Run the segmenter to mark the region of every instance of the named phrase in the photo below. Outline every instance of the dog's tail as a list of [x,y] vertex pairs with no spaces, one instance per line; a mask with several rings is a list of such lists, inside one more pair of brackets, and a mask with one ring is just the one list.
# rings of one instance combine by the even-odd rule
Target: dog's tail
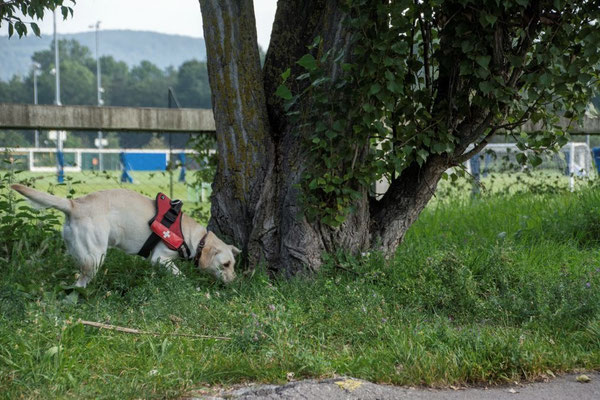
[[53,207],[63,212],[67,215],[71,213],[73,205],[71,200],[59,197],[43,192],[41,192],[23,185],[18,184],[14,184],[10,187],[24,196],[34,203],[34,205],[42,208]]

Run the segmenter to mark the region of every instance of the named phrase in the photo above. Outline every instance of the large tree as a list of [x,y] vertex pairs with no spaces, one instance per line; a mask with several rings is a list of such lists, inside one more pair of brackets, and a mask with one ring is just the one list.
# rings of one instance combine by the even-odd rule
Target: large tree
[[[434,192],[446,170],[463,162],[481,150],[493,134],[513,135],[522,147],[536,150],[528,156],[533,165],[539,162],[538,151],[560,147],[568,135],[555,124],[558,115],[572,116],[582,112],[598,76],[600,33],[596,25],[600,13],[597,1],[535,0],[411,0],[279,1],[264,67],[260,65],[252,0],[200,0],[217,132],[219,159],[213,189],[210,228],[240,244],[252,266],[263,260],[272,269],[289,273],[320,267],[322,253],[340,250],[355,252],[374,247],[391,256]],[[514,131],[529,119],[542,122],[540,131],[525,136]],[[386,176],[391,185],[385,194],[372,193],[371,183]]]

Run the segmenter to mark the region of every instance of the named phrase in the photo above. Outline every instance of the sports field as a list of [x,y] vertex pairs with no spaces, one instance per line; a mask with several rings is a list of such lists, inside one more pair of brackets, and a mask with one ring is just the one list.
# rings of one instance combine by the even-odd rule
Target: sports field
[[[102,172],[90,171],[65,173],[65,179],[63,184],[58,184],[56,174],[51,172],[46,173],[23,171],[14,171],[14,179],[20,181],[25,180],[28,184],[40,190],[52,192],[54,194],[65,197],[70,196],[77,197],[94,191],[118,188],[124,188],[136,191],[153,198],[159,192],[163,192],[168,195],[170,194],[170,183],[171,179],[167,171],[131,171],[130,174],[133,179],[133,183],[121,183],[121,171],[106,171]],[[173,197],[188,203],[196,203],[207,202],[210,195],[210,185],[204,184],[201,189],[193,185],[194,181],[193,173],[188,173],[186,182],[178,182],[180,170],[175,170],[172,177],[173,187]]]

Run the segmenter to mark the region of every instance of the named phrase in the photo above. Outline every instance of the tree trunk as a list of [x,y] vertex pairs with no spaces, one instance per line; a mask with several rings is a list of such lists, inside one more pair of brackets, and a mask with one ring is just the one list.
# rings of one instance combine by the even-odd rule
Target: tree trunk
[[209,228],[242,248],[247,260],[254,264],[260,257],[260,249],[272,246],[267,240],[263,243],[265,217],[270,211],[273,190],[274,146],[268,121],[256,34],[253,0],[200,0],[207,51],[207,61],[213,108],[217,130],[217,150],[220,155],[211,198],[211,218]]
[[[307,48],[318,34],[323,40],[323,49],[348,47],[349,36],[343,23],[344,15],[337,2],[321,0],[279,0],[262,77],[260,70],[252,0],[200,0],[207,51],[208,68],[216,123],[219,158],[213,189],[210,228],[243,248],[251,267],[262,261],[271,269],[290,275],[305,270],[318,270],[323,253],[341,250],[354,253],[363,251],[375,242],[390,256],[430,198],[444,169],[442,158],[428,161],[422,168],[411,166],[392,184],[388,193],[379,202],[369,200],[366,188],[355,205],[353,212],[339,228],[332,228],[317,221],[308,221],[303,213],[297,186],[305,169],[306,150],[302,145],[302,136],[288,121],[280,101],[274,93],[281,81],[280,74],[290,66],[295,77],[295,61],[308,52]],[[299,108],[310,108],[311,98],[302,98]],[[332,65],[331,74],[335,76],[336,66]]]
[[431,158],[421,166],[414,163],[404,170],[399,177],[392,181],[387,191],[379,201],[371,201],[371,221],[372,243],[374,247],[384,252],[387,256],[391,256],[403,239],[405,234],[409,228],[416,220],[419,215],[434,194],[442,174],[447,168],[447,160],[439,155]]

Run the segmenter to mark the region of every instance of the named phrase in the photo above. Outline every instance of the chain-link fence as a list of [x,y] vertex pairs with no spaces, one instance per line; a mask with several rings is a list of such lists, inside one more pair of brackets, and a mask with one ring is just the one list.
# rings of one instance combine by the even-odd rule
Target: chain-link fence
[[38,189],[67,197],[76,197],[95,191],[116,188],[128,188],[153,198],[159,191],[185,202],[187,210],[194,209],[206,213],[210,191],[210,184],[212,171],[210,159],[214,154],[213,136],[205,134],[116,132],[100,134],[96,132],[35,131],[0,131],[0,149],[4,154],[0,168],[2,173],[10,175],[10,180],[24,182]]

